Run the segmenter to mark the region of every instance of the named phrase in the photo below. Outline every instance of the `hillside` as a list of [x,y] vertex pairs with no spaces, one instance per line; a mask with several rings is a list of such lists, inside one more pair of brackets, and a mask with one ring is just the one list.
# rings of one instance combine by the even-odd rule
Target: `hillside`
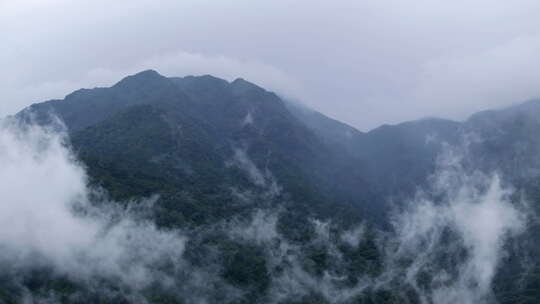
[[[500,173],[503,185],[512,187],[531,201],[532,212],[536,211],[535,199],[539,197],[540,166],[538,138],[534,135],[540,128],[540,101],[532,101],[509,108],[478,113],[463,122],[440,119],[425,119],[380,127],[365,133],[296,103],[284,100],[277,95],[243,79],[230,82],[211,76],[165,77],[154,71],[145,71],[125,78],[110,88],[81,89],[61,99],[34,104],[15,115],[19,121],[50,125],[58,118],[64,123],[74,152],[86,169],[91,187],[101,189],[122,208],[131,208],[142,198],[156,197],[148,217],[159,229],[180,230],[189,240],[182,255],[188,274],[210,273],[213,288],[204,292],[203,284],[194,287],[208,303],[220,303],[220,293],[226,293],[232,303],[405,303],[419,303],[422,291],[435,298],[438,289],[437,276],[420,270],[412,283],[392,275],[406,275],[397,271],[387,278],[388,254],[394,243],[384,240],[386,233],[399,233],[392,212],[414,201],[419,191],[429,188],[440,174],[442,157],[451,152],[460,160],[458,182],[470,186],[468,175]],[[522,287],[530,294],[538,295],[536,261],[527,266],[532,272],[525,274],[519,260],[523,254],[534,256],[540,249],[533,241],[540,235],[534,225],[523,239],[528,244],[510,251],[495,278],[494,292],[502,303],[526,303]],[[133,302],[129,288],[104,279],[100,286],[116,296],[110,297],[79,288],[70,279],[40,272],[42,276],[32,283],[21,284],[30,292],[44,294],[50,291],[69,294],[65,302],[78,302],[81,296],[102,297],[104,302],[114,303],[119,298]],[[429,267],[460,277],[452,268],[466,254],[443,249],[454,240],[452,232],[440,233],[440,248]],[[199,303],[187,299],[185,291],[176,293],[157,283],[156,291],[144,290],[143,297],[157,303]],[[436,191],[423,193],[437,207],[446,203],[447,189]],[[248,240],[232,235],[230,231],[257,229],[251,226],[267,228]],[[414,258],[407,256],[395,268],[414,266]],[[301,292],[286,291],[284,284],[299,284]],[[516,277],[525,284],[507,284],[504,277]],[[389,280],[380,288],[365,281]],[[167,273],[176,285],[182,275]],[[4,296],[0,292],[0,300],[16,298],[17,292]],[[479,184],[480,194],[490,187],[482,180]],[[517,195],[500,200],[519,201]],[[259,239],[269,233],[270,239]],[[340,294],[352,294],[341,299]]]

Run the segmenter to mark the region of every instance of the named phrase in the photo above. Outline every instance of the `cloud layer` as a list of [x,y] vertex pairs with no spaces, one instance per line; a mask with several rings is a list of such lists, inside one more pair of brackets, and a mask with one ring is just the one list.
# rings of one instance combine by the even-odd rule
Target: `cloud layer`
[[362,129],[372,128],[382,123],[390,123],[427,116],[440,116],[460,119],[475,111],[509,104],[540,95],[537,79],[540,68],[536,55],[540,45],[540,3],[531,0],[507,1],[422,1],[413,5],[405,1],[297,1],[293,4],[287,1],[256,2],[237,0],[230,2],[147,0],[123,1],[72,1],[62,0],[28,1],[2,0],[0,4],[0,38],[4,47],[0,50],[1,82],[0,115],[12,114],[30,103],[63,96],[78,88],[109,85],[126,75],[143,69],[154,68],[168,76],[183,76],[189,74],[213,74],[229,79],[244,77],[285,95],[297,98],[312,107]]

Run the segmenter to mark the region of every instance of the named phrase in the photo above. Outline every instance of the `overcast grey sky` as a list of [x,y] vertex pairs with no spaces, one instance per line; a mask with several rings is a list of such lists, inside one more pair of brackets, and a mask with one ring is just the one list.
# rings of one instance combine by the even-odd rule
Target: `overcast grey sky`
[[284,95],[298,99],[315,109],[364,130],[383,124],[431,116],[461,119],[478,110],[507,105],[540,95],[540,1],[532,0],[439,0],[392,1],[380,0],[287,0],[256,1],[250,0],[211,1],[207,0],[77,0],[0,0],[0,116],[11,114],[34,102],[61,97],[80,87],[109,86],[127,74],[151,68],[167,76],[211,74],[231,80],[237,77],[243,77]]

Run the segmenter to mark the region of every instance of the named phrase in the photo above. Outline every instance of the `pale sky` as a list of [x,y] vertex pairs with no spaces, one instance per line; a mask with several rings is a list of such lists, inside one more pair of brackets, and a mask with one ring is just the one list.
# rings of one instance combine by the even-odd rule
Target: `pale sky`
[[273,0],[269,1],[237,0],[117,0],[113,1],[97,0],[0,0],[0,116],[12,114],[32,103],[62,97],[81,87],[109,86],[128,74],[151,68],[167,76],[177,76],[210,74],[230,80],[241,77],[288,97],[297,99],[309,106],[364,131],[384,123],[393,123],[430,116],[463,119],[475,111],[508,105],[540,96],[540,1],[526,0],[429,0],[403,1],[391,0]]

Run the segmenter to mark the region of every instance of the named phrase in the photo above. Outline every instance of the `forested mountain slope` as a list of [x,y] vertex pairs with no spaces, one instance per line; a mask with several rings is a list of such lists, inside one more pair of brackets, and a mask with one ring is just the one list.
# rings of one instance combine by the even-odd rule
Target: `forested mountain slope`
[[[46,268],[23,274],[20,285],[10,285],[10,275],[0,276],[0,283],[7,291],[0,294],[0,301],[17,301],[24,292],[44,297],[60,295],[62,302],[84,303],[86,297],[108,303],[144,301],[162,303],[431,303],[443,286],[449,290],[463,275],[455,265],[465,268],[476,247],[462,244],[467,238],[448,229],[430,228],[411,256],[401,256],[406,250],[387,234],[400,234],[393,211],[416,202],[419,191],[437,207],[453,201],[445,197],[451,189],[424,191],[441,178],[440,167],[451,156],[459,161],[449,163],[461,171],[448,174],[464,187],[476,184],[476,175],[500,173],[503,186],[512,186],[516,195],[495,198],[517,204],[522,199],[528,199],[531,215],[537,211],[536,201],[540,196],[540,162],[539,157],[540,101],[532,101],[509,108],[479,113],[462,122],[439,119],[425,119],[380,127],[368,132],[362,132],[298,104],[282,100],[279,96],[243,79],[230,82],[211,76],[165,77],[154,71],[146,71],[125,78],[110,88],[81,89],[61,99],[34,104],[15,115],[18,121],[57,126],[56,117],[65,125],[73,152],[88,172],[91,189],[104,189],[109,203],[131,210],[142,198],[153,198],[153,206],[143,215],[160,229],[182,232],[188,240],[182,253],[178,253],[183,266],[150,268],[170,280],[172,288],[157,278],[150,288],[139,289],[101,277],[94,278],[102,293],[68,276],[60,276]],[[495,277],[494,296],[504,303],[527,303],[539,293],[535,258],[524,261],[539,252],[537,226],[533,224],[507,251]],[[416,253],[428,242],[440,245],[426,257],[426,263],[415,264]],[[491,191],[490,184],[482,179],[472,196],[483,199],[482,193]],[[206,278],[204,282],[185,282],[189,276]],[[480,283],[462,287],[476,292]],[[482,290],[482,301],[491,301]],[[512,284],[504,280],[512,276]]]

